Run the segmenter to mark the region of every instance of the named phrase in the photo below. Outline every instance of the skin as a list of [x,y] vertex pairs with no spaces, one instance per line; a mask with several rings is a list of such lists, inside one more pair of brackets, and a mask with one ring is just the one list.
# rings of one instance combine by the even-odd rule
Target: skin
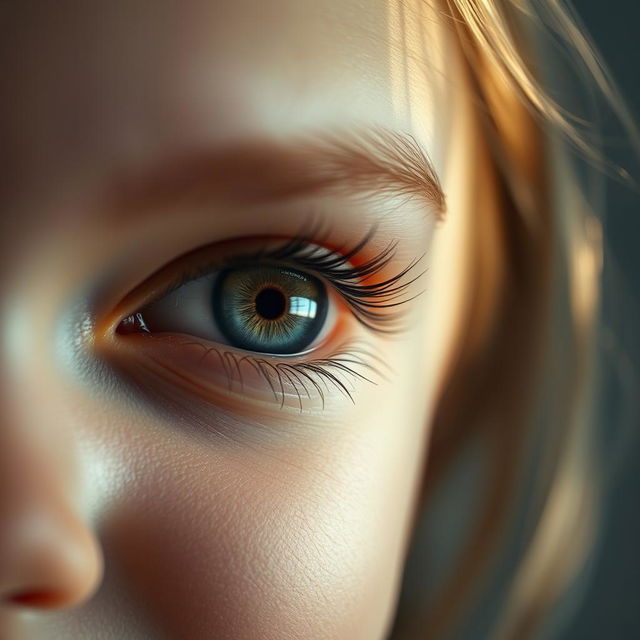
[[[422,200],[393,194],[357,199],[346,190],[247,203],[235,197],[165,205],[157,199],[125,207],[118,198],[122,184],[133,185],[194,150],[206,153],[272,139],[285,143],[309,133],[372,125],[414,135],[431,157],[453,210],[461,196],[450,191],[461,180],[463,124],[459,86],[435,81],[444,68],[455,69],[456,61],[434,19],[425,37],[430,47],[429,73],[414,74],[409,85],[402,79],[408,51],[402,49],[397,15],[383,2],[368,2],[366,12],[356,0],[121,1],[105,3],[33,2],[2,6],[0,136],[3,141],[1,199],[0,393],[3,421],[0,436],[0,634],[4,638],[265,638],[381,638],[392,620],[429,433],[454,322],[459,287],[455,240],[460,222],[437,228],[435,210]],[[347,318],[346,329],[389,365],[387,376],[353,383],[353,403],[334,388],[327,392],[325,410],[310,402],[302,412],[290,398],[281,408],[256,387],[247,397],[214,381],[211,397],[203,400],[188,384],[179,389],[148,374],[144,359],[163,348],[115,336],[122,300],[161,268],[198,247],[267,234],[294,235],[310,206],[331,229],[332,239],[360,239],[376,220],[380,224],[371,251],[397,238],[399,251],[388,268],[392,274],[426,251],[429,271],[417,287],[426,293],[401,308],[409,328],[393,338],[375,334]],[[201,374],[184,353],[184,364],[192,380]],[[418,46],[414,24],[408,49]]]

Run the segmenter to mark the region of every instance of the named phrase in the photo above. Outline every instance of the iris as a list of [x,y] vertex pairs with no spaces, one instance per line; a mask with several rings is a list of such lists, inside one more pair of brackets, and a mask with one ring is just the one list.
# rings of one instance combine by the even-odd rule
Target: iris
[[271,265],[250,265],[225,269],[218,274],[212,292],[212,306],[215,319],[221,332],[232,346],[250,351],[285,355],[299,353],[311,345],[322,330],[327,315],[328,299],[326,288],[320,280],[310,274],[287,267]]

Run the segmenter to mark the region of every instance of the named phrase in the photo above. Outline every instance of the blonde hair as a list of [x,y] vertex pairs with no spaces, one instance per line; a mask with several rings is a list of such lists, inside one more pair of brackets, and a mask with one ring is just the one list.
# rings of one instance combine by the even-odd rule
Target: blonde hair
[[[551,34],[590,84],[611,107],[637,145],[638,131],[590,42],[567,9],[554,0],[439,0],[435,5],[459,44],[483,137],[482,176],[474,186],[478,210],[471,218],[468,302],[438,406],[423,483],[426,510],[462,452],[480,439],[490,454],[483,503],[449,574],[426,605],[414,596],[402,600],[392,638],[445,638],[460,630],[491,581],[491,568],[501,573],[497,622],[475,636],[519,640],[532,637],[553,605],[580,572],[593,544],[597,528],[600,485],[592,438],[594,350],[600,292],[602,257],[601,227],[574,169],[569,154],[574,149],[603,173],[624,172],[607,165],[587,124],[553,99],[547,91],[536,45],[541,33]],[[503,563],[507,548],[511,562]]]

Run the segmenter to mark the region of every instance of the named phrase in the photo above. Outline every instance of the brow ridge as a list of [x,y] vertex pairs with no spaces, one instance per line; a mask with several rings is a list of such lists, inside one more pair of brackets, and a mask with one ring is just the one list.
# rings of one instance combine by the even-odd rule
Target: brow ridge
[[124,173],[113,183],[110,194],[116,209],[129,215],[185,202],[191,198],[200,201],[206,198],[250,203],[275,200],[338,190],[355,194],[401,195],[421,198],[431,206],[438,218],[443,217],[446,208],[445,196],[436,172],[427,154],[414,137],[408,134],[377,127],[311,134],[286,141],[255,139],[235,142],[218,149],[205,148],[179,155],[164,163],[143,172]]

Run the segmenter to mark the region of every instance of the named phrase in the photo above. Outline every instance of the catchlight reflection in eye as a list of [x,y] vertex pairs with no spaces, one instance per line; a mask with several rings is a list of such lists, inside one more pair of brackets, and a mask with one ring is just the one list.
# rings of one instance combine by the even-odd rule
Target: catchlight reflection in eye
[[315,301],[308,298],[304,298],[297,296],[292,296],[289,300],[289,312],[294,315],[310,318],[315,318],[317,314],[317,304]]

